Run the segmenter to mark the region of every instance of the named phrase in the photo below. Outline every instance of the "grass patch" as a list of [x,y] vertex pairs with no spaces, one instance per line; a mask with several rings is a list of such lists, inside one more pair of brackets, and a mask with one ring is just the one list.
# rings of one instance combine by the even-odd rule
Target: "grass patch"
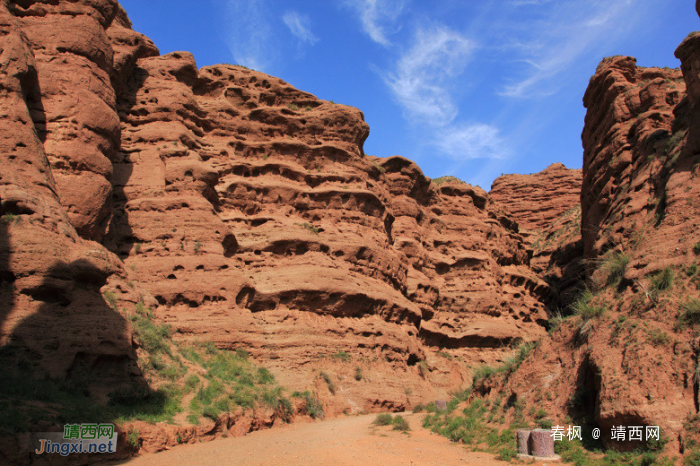
[[305,410],[307,414],[311,417],[315,419],[322,419],[324,416],[324,412],[321,404],[317,397],[309,391],[302,392],[295,392],[291,395],[297,398],[301,398],[305,400]]
[[661,330],[657,329],[650,329],[648,332],[649,337],[649,341],[655,346],[667,345],[670,341],[669,337],[667,333]]
[[318,235],[320,231],[320,229],[307,222],[303,222],[305,223],[295,223],[295,225],[302,227],[308,230],[313,233],[313,234]]
[[673,289],[674,273],[673,269],[669,267],[665,267],[651,278],[651,284],[652,290],[659,291],[663,291]]
[[393,420],[392,425],[393,423],[393,430],[397,430],[403,432],[407,432],[411,430],[408,421],[400,415],[396,415]]
[[507,359],[504,363],[499,366],[494,367],[486,365],[480,366],[473,372],[473,383],[474,387],[479,381],[490,377],[495,374],[505,374],[506,378],[515,371],[537,345],[535,342],[521,343],[516,349],[514,355]]
[[331,357],[338,360],[342,362],[348,362],[352,359],[351,358],[350,354],[343,350],[340,350],[336,353],[331,355]]
[[431,183],[436,184],[434,185],[439,186],[445,183],[450,182],[455,182],[461,184],[468,184],[455,176],[443,176],[431,180]]
[[608,254],[601,265],[601,269],[606,275],[605,286],[615,286],[619,285],[623,277],[630,259],[628,255],[618,252],[613,252],[615,253]]
[[403,432],[407,432],[411,430],[408,422],[405,418],[400,415],[396,415],[395,417],[388,413],[381,413],[383,414],[378,414],[373,422],[373,425],[382,426],[393,426],[392,430],[395,430]]
[[334,383],[332,380],[331,376],[327,373],[322,371],[319,375],[323,378],[327,385],[330,392],[333,396],[336,392],[336,388]]
[[111,291],[106,291],[103,295],[104,298],[107,303],[112,309],[116,309],[117,301],[117,297],[115,293]]
[[169,325],[165,324],[158,325],[149,318],[139,315],[134,315],[129,318],[137,334],[137,338],[141,346],[147,351],[153,355],[165,353],[171,355],[171,351],[169,341],[171,330]]
[[383,414],[378,414],[373,422],[374,425],[383,426],[391,425],[393,422],[393,418],[391,414],[387,413],[381,413]]
[[604,306],[595,304],[592,302],[595,296],[590,290],[586,289],[572,305],[572,309],[575,315],[579,316],[583,323],[591,319],[602,317],[605,314],[606,310]]
[[681,306],[681,312],[678,317],[676,325],[676,329],[682,329],[689,325],[694,326],[700,323],[700,299],[694,298],[688,298]]

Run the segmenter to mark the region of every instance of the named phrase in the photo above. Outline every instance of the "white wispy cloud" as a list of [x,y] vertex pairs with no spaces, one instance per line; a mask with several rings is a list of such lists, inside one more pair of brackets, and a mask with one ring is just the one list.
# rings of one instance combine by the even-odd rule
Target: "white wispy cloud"
[[295,11],[289,11],[284,14],[282,18],[285,25],[289,28],[290,32],[302,42],[312,45],[318,42],[318,38],[313,33],[310,26],[311,22],[307,15],[302,15]]
[[456,161],[463,161],[475,159],[505,159],[511,154],[506,141],[495,126],[481,123],[470,123],[468,124],[456,124],[444,129],[438,133],[433,145],[443,154],[448,156]]
[[454,81],[463,71],[475,47],[474,42],[457,32],[443,26],[438,26],[427,30],[418,29],[415,34],[413,45],[400,56],[396,63],[395,70],[383,76],[384,80],[403,109],[409,121],[415,122],[419,121],[435,126],[447,125],[457,117],[458,109],[451,91]]
[[362,24],[363,29],[370,37],[373,41],[386,47],[392,43],[387,36],[399,30],[396,25],[397,20],[403,12],[406,5],[406,0],[347,0],[343,2],[357,13]]
[[273,29],[269,21],[270,13],[266,0],[227,0],[223,11],[226,31],[226,43],[236,62],[247,67],[263,71],[268,70],[274,60],[277,53],[275,45]]
[[[570,1],[547,5],[544,10],[539,10],[542,16],[536,29],[537,35],[528,40],[527,36],[528,32],[511,28],[508,21],[500,26],[516,31],[513,40],[520,52],[510,59],[517,64],[513,67],[516,72],[519,68],[518,63],[526,63],[528,68],[520,71],[520,78],[511,78],[511,82],[500,90],[501,95],[511,97],[540,97],[553,94],[557,91],[557,82],[573,65],[584,57],[593,55],[615,37],[631,26],[630,16],[632,4],[630,0],[591,1],[587,0],[568,0]],[[533,0],[515,0],[514,6],[534,5],[539,6],[550,2]]]

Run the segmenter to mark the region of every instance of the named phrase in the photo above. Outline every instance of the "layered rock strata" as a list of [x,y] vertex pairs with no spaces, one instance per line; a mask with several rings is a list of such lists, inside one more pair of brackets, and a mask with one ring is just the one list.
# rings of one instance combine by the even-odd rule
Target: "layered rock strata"
[[[698,127],[694,120],[697,98],[693,89],[698,52],[697,35],[690,35],[675,53],[682,61],[682,70],[638,67],[632,57],[614,57],[602,60],[583,98],[587,111],[582,137],[584,149],[581,226],[589,296],[581,298],[573,309],[575,316],[561,323],[550,339],[545,339],[503,388],[525,403],[537,403],[557,418],[561,412],[608,432],[614,425],[660,426],[670,453],[682,453],[694,431],[694,415],[698,411],[696,368],[698,346],[689,313],[700,295],[697,270],[699,202],[700,189],[694,179],[698,174],[699,152],[693,142]],[[606,435],[600,438],[605,446],[625,450],[648,446],[643,442],[619,442]]]
[[[478,188],[453,182],[435,188],[415,164],[399,156],[381,159],[363,155],[362,144],[370,132],[359,110],[317,99],[276,78],[235,66],[197,68],[191,54],[178,53],[140,59],[127,85],[119,107],[122,124],[122,150],[115,166],[115,217],[118,251],[159,303],[157,315],[177,329],[182,338],[207,338],[226,348],[244,347],[275,370],[281,382],[303,389],[333,353],[344,352],[367,367],[379,384],[347,383],[347,398],[357,405],[405,403],[407,390],[422,396],[432,396],[435,385],[447,388],[466,377],[465,366],[452,375],[454,363],[433,358],[428,372],[415,366],[439,348],[453,348],[464,353],[469,361],[516,341],[537,338],[547,317],[539,298],[547,286],[528,269],[526,252],[509,219],[492,210],[487,194]],[[343,378],[348,370],[342,365],[336,369]]]
[[489,193],[492,200],[510,214],[518,224],[518,230],[532,249],[531,268],[550,285],[550,292],[545,303],[555,312],[565,310],[580,291],[584,275],[580,221],[581,217],[580,201],[581,193],[581,170],[566,168],[563,164],[555,163],[538,173],[527,175],[503,175],[495,180]]

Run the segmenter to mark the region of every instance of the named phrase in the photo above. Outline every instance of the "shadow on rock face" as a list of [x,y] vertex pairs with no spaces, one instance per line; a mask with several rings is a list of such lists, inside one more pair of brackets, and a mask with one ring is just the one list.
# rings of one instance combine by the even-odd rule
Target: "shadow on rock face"
[[[139,414],[156,416],[164,412],[167,396],[149,388],[138,366],[130,326],[117,310],[109,296],[103,297],[100,290],[111,273],[83,258],[69,263],[58,261],[44,273],[44,279],[35,286],[18,286],[11,270],[11,245],[7,226],[0,220],[0,325],[14,325],[0,347],[0,451],[0,464],[32,464],[35,459],[11,440],[23,432],[61,430],[65,424],[112,423],[118,418]],[[11,323],[10,317],[21,303],[34,303],[36,310],[17,323]]]

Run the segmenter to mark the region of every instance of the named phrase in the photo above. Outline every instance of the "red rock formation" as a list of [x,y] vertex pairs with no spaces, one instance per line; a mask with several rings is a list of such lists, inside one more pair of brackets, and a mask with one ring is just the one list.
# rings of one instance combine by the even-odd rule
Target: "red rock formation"
[[503,175],[495,180],[489,195],[493,201],[509,212],[518,224],[518,230],[532,249],[531,268],[550,285],[550,293],[546,302],[551,309],[565,309],[580,290],[583,276],[582,249],[580,222],[581,170],[567,169],[563,164],[557,163],[551,165],[541,172],[530,175]]
[[208,67],[198,71],[190,54],[179,53],[139,60],[120,105],[123,141],[121,158],[115,166],[117,242],[124,259],[159,302],[157,314],[183,334],[210,339],[225,348],[245,347],[273,368],[281,381],[294,388],[307,388],[315,370],[329,364],[323,357],[344,350],[358,360],[379,360],[369,368],[381,384],[349,384],[343,409],[376,404],[399,406],[405,402],[407,388],[420,397],[432,396],[433,387],[454,387],[453,366],[438,358],[432,365],[437,379],[427,384],[414,364],[427,357],[425,345],[460,349],[472,358],[480,358],[474,348],[498,348],[518,339],[530,340],[541,333],[546,314],[538,299],[547,286],[527,269],[527,253],[507,220],[490,209],[486,192],[462,184],[431,185],[414,163],[400,157],[379,159],[363,156],[362,144],[369,131],[359,110],[315,99],[278,79],[236,66]]
[[555,163],[538,173],[530,175],[521,175],[517,174],[503,175],[494,180],[489,195],[494,201],[504,206],[518,223],[520,232],[542,230],[546,230],[563,214],[580,203],[581,181],[581,170],[575,169],[567,169],[562,163]]
[[[111,214],[111,161],[103,154],[113,152],[119,144],[118,123],[110,80],[112,53],[105,30],[120,16],[117,3],[21,3],[0,1],[0,21],[3,28],[1,74],[3,107],[2,170],[0,177],[0,294],[0,338],[5,349],[22,349],[30,360],[55,377],[65,377],[84,365],[100,373],[102,385],[108,386],[113,378],[138,375],[129,325],[102,298],[100,288],[110,279],[117,284],[127,276],[121,261],[99,244],[81,238],[80,233],[89,238],[97,237]],[[90,106],[77,104],[79,99],[90,102]],[[76,188],[85,189],[78,196]]]
[[[698,127],[694,120],[694,70],[699,51],[693,35],[680,46],[676,54],[683,60],[683,74],[678,70],[637,67],[632,57],[613,57],[602,61],[583,98],[587,111],[583,136],[584,154],[582,198],[582,231],[589,286],[595,297],[579,303],[579,315],[564,321],[549,339],[545,339],[504,386],[516,398],[545,407],[560,424],[564,413],[607,431],[614,425],[658,425],[669,442],[667,451],[677,454],[694,428],[692,415],[697,412],[697,386],[693,374],[696,366],[697,342],[687,318],[688,305],[700,296],[696,252],[700,189],[693,179],[697,175],[700,156],[692,141]],[[604,446],[630,450],[644,445],[614,441],[603,435]],[[600,315],[586,318],[585,313]]]

